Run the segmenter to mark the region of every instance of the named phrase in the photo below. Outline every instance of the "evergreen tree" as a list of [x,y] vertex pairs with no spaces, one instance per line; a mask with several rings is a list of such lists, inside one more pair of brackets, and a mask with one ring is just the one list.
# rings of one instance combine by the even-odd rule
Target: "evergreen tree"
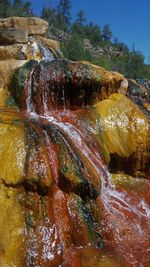
[[5,18],[11,15],[11,1],[9,0],[0,0],[0,17]]
[[84,30],[85,32],[84,27],[84,25],[86,21],[85,14],[83,10],[79,10],[79,12],[77,14],[77,18],[73,24],[72,25],[72,33],[74,34],[78,34],[83,36],[84,38]]
[[46,20],[47,20],[50,26],[52,25],[53,26],[59,26],[57,22],[57,16],[56,9],[51,6],[47,7],[44,5],[42,11],[42,13],[41,17]]
[[25,1],[25,2],[21,0],[14,0],[13,3],[12,7],[13,9],[13,15],[16,16],[32,16],[33,14],[32,10],[31,3],[30,1]]
[[70,26],[71,22],[71,16],[70,12],[71,6],[71,1],[69,0],[59,0],[59,3],[57,9],[57,19],[59,23],[61,29],[66,30],[68,30]]
[[102,37],[100,27],[98,25],[94,25],[91,21],[89,24],[85,26],[85,37],[88,38],[93,45],[101,45],[102,41]]
[[33,13],[31,3],[30,1],[25,1],[23,7],[23,12],[24,16],[33,16]]
[[22,10],[22,4],[21,0],[14,0],[13,3],[13,7],[14,15],[17,16],[22,16],[23,11]]
[[112,30],[111,32],[109,24],[105,24],[107,25],[104,25],[102,33],[102,35],[104,42],[110,43],[109,42],[111,41],[112,35]]
[[75,61],[80,60],[87,60],[92,61],[92,57],[89,51],[86,50],[83,45],[83,41],[81,37],[79,35],[75,34],[73,34],[69,40],[62,45],[62,50],[65,57],[70,59],[71,60]]
[[77,14],[77,16],[76,23],[81,27],[83,27],[86,21],[85,14],[84,10],[79,10]]

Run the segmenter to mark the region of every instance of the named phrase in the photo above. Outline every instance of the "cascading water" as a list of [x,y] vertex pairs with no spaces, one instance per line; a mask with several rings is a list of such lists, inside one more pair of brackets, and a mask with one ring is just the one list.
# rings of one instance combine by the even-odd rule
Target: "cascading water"
[[[18,214],[22,215],[21,219],[16,218],[16,229],[18,226],[19,246],[20,256],[10,266],[61,267],[100,267],[111,266],[118,267],[141,266],[148,267],[150,263],[150,202],[149,195],[150,185],[149,180],[141,178],[134,178],[124,173],[110,174],[107,164],[111,160],[103,133],[104,122],[101,120],[105,110],[101,109],[101,114],[96,104],[101,98],[102,85],[97,73],[90,66],[79,63],[74,63],[63,60],[53,60],[40,62],[32,61],[17,70],[13,77],[10,89],[17,106],[1,108],[0,124],[4,126],[1,142],[5,141],[7,133],[10,153],[18,153],[12,160],[11,172],[16,171],[11,183],[6,183],[9,175],[9,170],[3,172],[3,166],[1,166],[6,187],[12,187],[18,192],[19,200]],[[109,128],[124,127],[115,121]],[[135,120],[130,118],[131,128],[137,127]],[[137,112],[137,108],[132,105],[132,117]],[[18,132],[17,137],[13,137],[12,129]],[[15,259],[16,250],[11,257]],[[10,138],[14,138],[13,147]],[[124,114],[124,124],[127,121]],[[6,158],[5,166],[9,158]],[[107,87],[105,94],[109,91]],[[18,249],[17,244],[14,250]],[[4,150],[4,145],[0,144]]]
[[40,51],[41,51],[42,59],[43,60],[49,61],[50,62],[54,60],[55,60],[54,51],[53,51],[42,45],[39,45]]

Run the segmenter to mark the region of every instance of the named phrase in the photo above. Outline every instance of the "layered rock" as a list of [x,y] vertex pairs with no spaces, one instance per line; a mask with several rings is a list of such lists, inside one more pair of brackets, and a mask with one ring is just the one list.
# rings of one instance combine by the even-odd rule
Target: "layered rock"
[[[12,18],[0,19],[0,85],[1,95],[9,95],[8,89],[13,73],[15,69],[21,66],[29,60],[34,59],[39,60],[43,59],[47,56],[52,60],[58,57],[60,47],[58,42],[53,40],[48,39],[44,37],[48,26],[48,23],[38,18],[30,18],[10,17]],[[2,98],[1,103],[5,101]]]
[[28,43],[28,37],[27,33],[21,30],[17,30],[13,28],[9,28],[7,29],[0,29],[0,45],[11,45],[15,43]]
[[[148,179],[149,175],[149,115],[148,111],[149,99],[149,82],[141,86],[134,81],[127,80],[123,75],[113,72],[109,72],[88,62],[72,62],[59,58],[57,51],[59,44],[40,36],[41,34],[34,27],[34,34],[28,38],[28,44],[15,44],[0,47],[0,122],[0,263],[0,267],[6,266],[27,267],[25,266],[56,267],[60,266],[69,267],[87,267],[112,266],[116,267],[149,266],[150,261],[149,250],[149,233],[150,229],[149,220],[149,196],[150,184]],[[12,18],[0,22],[1,27],[13,27],[18,24],[22,31],[28,26],[20,26],[24,19]],[[33,33],[31,29],[32,19],[25,19],[29,24],[27,31],[29,35]],[[135,93],[132,84],[136,84]],[[46,44],[50,49],[41,45]],[[53,53],[52,58],[49,52]]]
[[110,165],[111,171],[116,172],[123,171],[126,173],[136,177],[147,177],[150,175],[148,165],[149,167],[149,126],[147,117],[143,113],[136,105],[125,96],[118,93],[110,96],[110,98],[97,104],[96,107],[100,115],[101,119],[101,123],[104,141],[111,155],[111,161]]
[[2,29],[6,29],[6,30],[11,28],[15,28],[17,30],[22,30],[29,34],[30,35],[39,35],[44,36],[47,30],[48,26],[48,22],[45,21],[39,18],[35,17],[26,18],[24,17],[9,17],[11,18],[1,19],[0,20],[0,28]]
[[[31,62],[32,64],[23,65],[25,66],[17,70],[12,81],[11,87],[12,89],[12,93],[18,105],[24,109],[27,109],[28,103],[26,100],[30,98],[30,108],[39,114],[45,114],[49,110],[51,110],[55,108],[60,110],[65,109],[77,109],[89,105],[97,103],[98,101],[106,98],[113,93],[117,92],[122,85],[122,81],[124,80],[124,76],[118,73],[109,72],[99,67],[90,64],[85,62],[73,62],[65,60],[58,59],[50,63],[44,62],[39,63],[35,62]],[[34,83],[33,88],[30,89],[34,91],[34,96],[30,95],[27,99],[26,97],[29,93],[27,84]],[[45,88],[46,100],[44,100],[42,96],[43,92],[42,84],[46,81]],[[27,70],[29,74],[29,80],[25,83]],[[38,107],[37,102],[40,106],[40,110],[38,110],[34,107]],[[22,77],[22,81],[17,81],[18,77]],[[33,80],[37,81],[35,84]],[[14,84],[16,85],[14,89]]]

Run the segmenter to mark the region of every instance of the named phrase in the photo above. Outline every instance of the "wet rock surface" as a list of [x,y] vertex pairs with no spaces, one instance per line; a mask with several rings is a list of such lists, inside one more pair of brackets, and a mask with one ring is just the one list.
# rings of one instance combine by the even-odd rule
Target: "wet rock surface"
[[[0,216],[0,267],[8,266],[25,267],[33,266],[44,267],[104,267],[109,266],[120,267],[149,266],[150,262],[149,245],[150,219],[149,215],[150,201],[149,196],[150,188],[149,149],[150,145],[149,132],[149,81],[134,81],[128,80],[121,74],[107,71],[88,62],[72,62],[59,58],[57,53],[58,43],[48,41],[48,48],[41,45],[46,41],[38,35],[29,37],[29,44],[19,44],[0,46]],[[7,21],[0,21],[1,27],[16,25],[24,30],[21,24],[24,18],[19,22],[18,18],[11,18]],[[32,22],[26,19],[29,23],[28,30],[30,35]],[[5,50],[8,54],[4,58]]]
[[[49,62],[44,61],[38,64],[37,62],[33,63],[32,67],[30,63],[19,69],[18,69],[14,75],[11,86],[13,95],[17,103],[21,105],[23,109],[27,109],[28,102],[26,98],[27,94],[28,94],[27,89],[29,83],[33,84],[29,98],[32,103],[31,106],[32,111],[34,111],[39,114],[45,114],[49,110],[51,110],[55,108],[60,110],[65,109],[78,109],[85,106],[97,103],[98,101],[106,98],[113,93],[118,91],[124,78],[121,74],[108,72],[103,69],[90,64],[85,62],[73,62],[63,59],[57,59],[49,63]],[[24,82],[16,81],[21,75],[23,81],[27,80],[26,79],[26,69],[30,69],[30,73],[28,81]],[[46,97],[45,103],[43,100],[43,83],[44,85],[44,93]],[[37,103],[39,103],[40,109],[38,112],[38,107]],[[28,68],[29,64],[32,69]],[[23,102],[20,103],[21,98]],[[13,84],[15,84],[15,89],[13,85]],[[36,83],[33,82],[36,80]]]

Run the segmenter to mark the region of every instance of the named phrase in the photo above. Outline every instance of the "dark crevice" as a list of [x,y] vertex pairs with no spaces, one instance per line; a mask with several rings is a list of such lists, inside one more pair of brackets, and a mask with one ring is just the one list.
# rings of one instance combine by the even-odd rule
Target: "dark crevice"
[[42,187],[38,184],[32,185],[27,182],[28,181],[23,181],[15,184],[11,183],[7,183],[4,179],[1,179],[1,180],[3,184],[6,188],[10,188],[14,189],[25,188],[23,189],[27,192],[31,192],[36,193],[39,195],[44,196],[49,194],[49,188],[40,188]]

